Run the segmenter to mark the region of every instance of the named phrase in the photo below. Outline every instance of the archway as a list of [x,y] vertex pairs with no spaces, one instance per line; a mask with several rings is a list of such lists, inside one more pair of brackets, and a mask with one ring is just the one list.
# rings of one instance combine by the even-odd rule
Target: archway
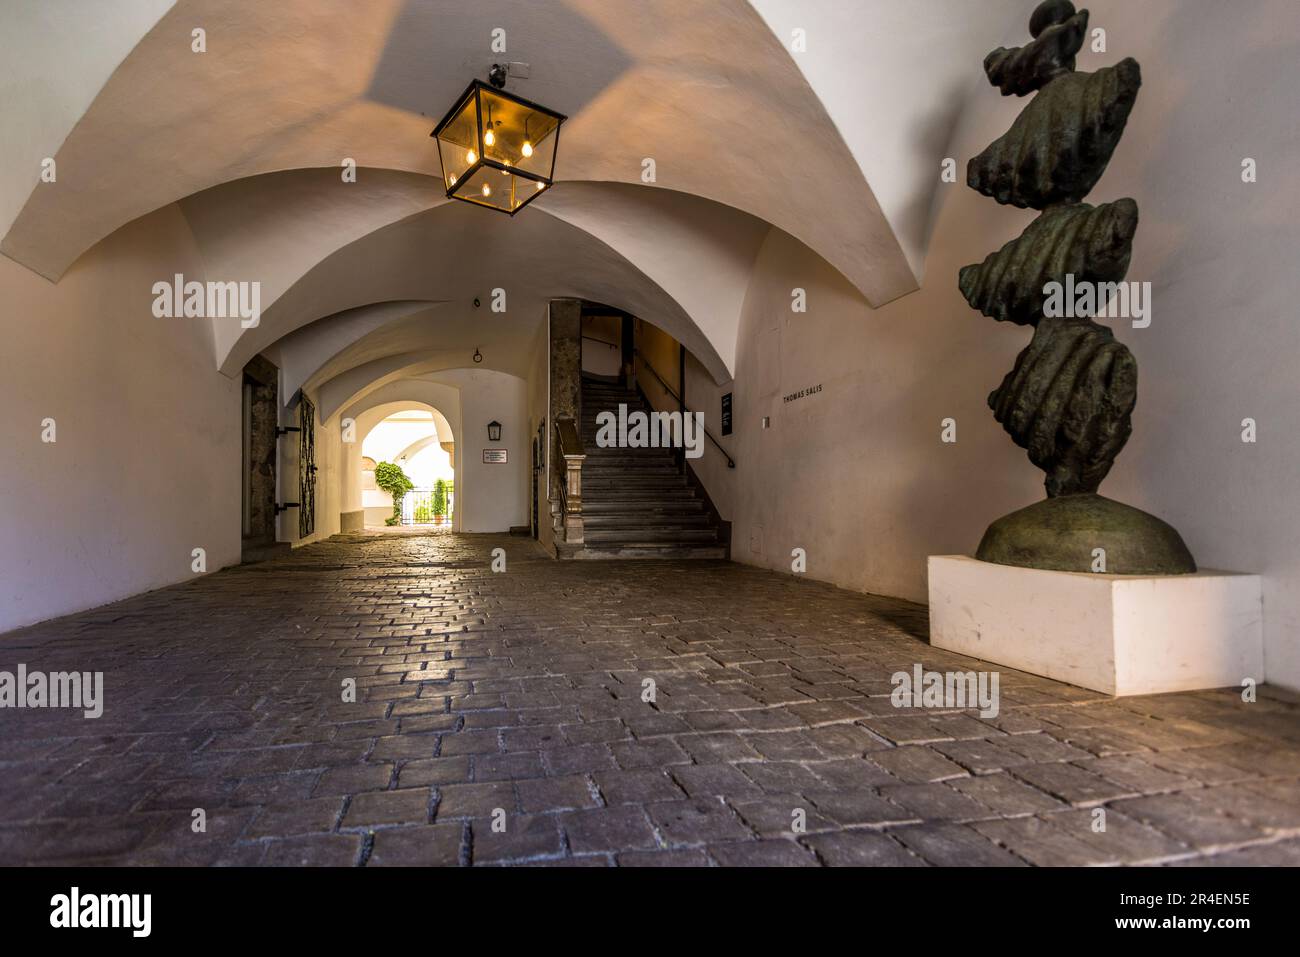
[[[431,404],[410,400],[380,404],[357,417],[354,448],[359,452],[343,464],[343,501],[351,503],[351,530],[378,531],[392,529],[450,530],[456,527],[456,449],[455,408],[449,415]],[[385,488],[387,472],[391,476],[396,468],[412,487],[396,500]]]

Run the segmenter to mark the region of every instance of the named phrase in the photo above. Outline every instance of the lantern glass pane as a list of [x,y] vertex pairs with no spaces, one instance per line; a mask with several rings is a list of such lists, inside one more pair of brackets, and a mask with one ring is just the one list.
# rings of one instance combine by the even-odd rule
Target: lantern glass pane
[[[484,150],[488,158],[551,179],[559,119],[552,114],[524,105],[494,91],[481,90],[481,117],[483,126]],[[487,143],[489,128],[492,133],[492,144]]]
[[477,97],[471,94],[465,101],[452,120],[438,136],[439,151],[444,173],[446,188],[453,189],[464,177],[466,172],[479,158],[480,145],[478,140]]
[[534,183],[522,177],[485,165],[471,174],[456,190],[455,197],[508,212],[516,211],[536,191]]

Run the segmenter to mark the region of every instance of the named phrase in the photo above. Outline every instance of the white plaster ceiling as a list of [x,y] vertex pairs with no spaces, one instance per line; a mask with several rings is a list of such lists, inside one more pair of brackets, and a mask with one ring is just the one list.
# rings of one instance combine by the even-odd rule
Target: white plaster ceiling
[[[361,13],[353,0],[179,0],[118,68],[59,150],[60,167],[94,173],[66,176],[57,188],[35,191],[2,244],[5,253],[54,279],[89,246],[133,218],[216,185],[268,172],[305,167],[337,168],[346,156],[365,166],[436,175],[440,170],[428,129],[473,76],[482,76],[494,58],[528,61],[532,75],[510,89],[570,115],[561,139],[558,179],[640,182],[644,157],[657,163],[657,185],[710,198],[749,211],[812,245],[874,301],[886,301],[915,287],[915,280],[856,163],[788,54],[745,0],[534,0],[528,4],[507,0],[369,0]],[[506,30],[508,52],[496,55],[489,46],[494,27]],[[198,25],[207,31],[207,53],[191,51],[191,31]]]
[[[355,447],[359,452],[366,437],[378,424],[393,414],[418,408],[432,412],[441,441],[455,442],[459,427],[460,411],[459,389],[454,386],[438,383],[408,380],[383,391],[374,393],[347,411],[347,417],[354,418],[356,425]],[[447,429],[447,438],[441,439],[443,427]]]
[[[329,315],[384,300],[431,300],[445,302],[430,314],[437,342],[468,346],[471,355],[476,340],[505,336],[517,341],[521,363],[551,298],[581,298],[623,307],[668,331],[691,350],[720,382],[730,374],[716,349],[680,303],[623,256],[596,237],[540,210],[526,209],[513,219],[463,203],[443,204],[374,231],[327,256],[276,299],[270,300],[264,290],[260,325],[243,331],[237,318],[218,320],[218,343],[229,343],[228,351],[217,353],[222,370],[232,375],[253,356],[296,329]],[[494,288],[506,289],[506,311],[498,314],[491,309]],[[502,370],[522,375],[522,366]]]
[[335,374],[350,366],[339,367],[340,356],[356,343],[367,339],[371,334],[408,316],[428,310],[431,303],[416,301],[398,301],[371,304],[326,317],[287,335],[264,353],[280,368],[284,404],[291,402],[295,393],[323,370],[334,369]]
[[941,183],[940,166],[948,151],[962,107],[970,95],[984,95],[988,82],[981,67],[985,54],[999,46],[1024,44],[1026,23],[1036,0],[749,0],[781,42],[790,45],[795,29],[804,31],[805,51],[792,53],[792,59],[812,87],[865,176],[917,279],[922,278],[936,196],[942,188],[964,188],[965,157],[957,157],[957,183]]
[[[0,140],[0,235],[6,233],[34,188],[38,188],[42,160],[55,156],[69,132],[85,112],[109,76],[176,0],[114,0],[111,16],[105,16],[103,0],[60,0],[51,3],[28,0],[0,0],[0,101],[4,135]],[[64,171],[75,178],[81,170]]]
[[[822,0],[531,0],[370,0],[362,9],[352,0],[130,0],[113,20],[79,2],[80,18],[17,17],[18,46],[64,54],[52,86],[29,99],[62,104],[36,141],[45,149],[58,138],[59,182],[37,186],[6,167],[0,205],[30,191],[0,250],[55,281],[79,255],[126,223],[170,203],[180,203],[210,279],[261,281],[263,322],[245,331],[236,320],[213,320],[217,366],[231,375],[259,351],[275,348],[293,383],[319,385],[345,403],[363,367],[386,376],[421,363],[464,365],[464,347],[491,343],[495,368],[519,375],[549,298],[571,296],[606,302],[642,316],[681,340],[721,382],[733,373],[736,330],[754,256],[772,225],[808,244],[877,305],[915,288],[924,238],[915,213],[933,200],[930,154],[952,126],[951,81],[975,69],[989,43],[977,4],[888,1],[854,6]],[[445,199],[429,130],[467,82],[496,60],[528,61],[532,76],[511,81],[509,90],[566,112],[555,187],[513,220]],[[499,285],[510,293],[510,312],[502,317],[468,305]],[[807,26],[809,51],[790,52],[790,24]],[[392,303],[421,300],[444,305],[398,315]],[[339,168],[344,157],[359,163],[358,182],[344,184]],[[206,30],[207,53],[190,50],[195,27]],[[497,27],[506,30],[505,54],[488,46]],[[656,182],[641,181],[645,158],[656,161]],[[8,118],[19,97],[6,86],[2,105]]]
[[423,451],[434,443],[454,445],[454,439],[449,425],[440,413],[435,410],[432,414],[435,431],[431,434],[416,440],[397,453],[395,460],[399,463],[413,459]]

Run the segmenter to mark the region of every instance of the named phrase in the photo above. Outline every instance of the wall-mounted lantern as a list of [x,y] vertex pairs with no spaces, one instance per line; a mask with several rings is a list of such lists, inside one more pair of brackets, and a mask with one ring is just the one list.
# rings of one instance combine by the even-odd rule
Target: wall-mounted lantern
[[475,78],[431,134],[437,139],[447,196],[506,212],[513,215],[552,184],[561,123],[566,119],[564,115],[503,91],[507,70],[498,63],[489,74],[491,85]]
[[487,428],[489,440],[493,442],[500,441],[501,437],[502,427],[500,423],[494,420],[488,424]]

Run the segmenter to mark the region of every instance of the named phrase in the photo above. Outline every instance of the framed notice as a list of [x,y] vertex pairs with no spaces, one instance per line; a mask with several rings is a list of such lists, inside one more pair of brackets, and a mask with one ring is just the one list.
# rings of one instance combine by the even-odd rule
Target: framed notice
[[721,396],[721,432],[723,436],[732,435],[732,393],[727,393]]
[[482,460],[484,464],[506,464],[508,460],[508,450],[503,448],[501,449],[482,449]]

